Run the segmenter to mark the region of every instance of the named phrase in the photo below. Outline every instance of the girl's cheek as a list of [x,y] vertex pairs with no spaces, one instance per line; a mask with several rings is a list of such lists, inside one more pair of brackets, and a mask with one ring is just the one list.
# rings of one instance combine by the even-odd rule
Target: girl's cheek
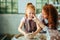
[[44,16],[44,18],[47,18],[47,16]]

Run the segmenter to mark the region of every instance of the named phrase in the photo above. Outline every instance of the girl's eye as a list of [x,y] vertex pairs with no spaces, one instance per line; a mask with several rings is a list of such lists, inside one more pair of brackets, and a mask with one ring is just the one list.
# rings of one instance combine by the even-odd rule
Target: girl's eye
[[32,14],[34,14],[33,12]]
[[28,13],[31,14],[35,14],[33,13]]

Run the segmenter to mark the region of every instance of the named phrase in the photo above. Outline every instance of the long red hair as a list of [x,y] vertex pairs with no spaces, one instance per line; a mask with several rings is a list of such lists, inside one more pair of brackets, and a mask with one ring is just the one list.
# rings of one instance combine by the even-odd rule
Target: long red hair
[[53,29],[57,29],[58,17],[58,13],[55,7],[51,4],[48,4],[44,6],[43,7],[44,12],[48,15],[48,23],[49,27],[51,27]]

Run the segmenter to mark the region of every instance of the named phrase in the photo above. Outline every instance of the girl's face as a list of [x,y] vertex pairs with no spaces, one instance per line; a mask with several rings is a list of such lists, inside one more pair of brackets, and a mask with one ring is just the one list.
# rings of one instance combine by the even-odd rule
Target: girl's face
[[42,11],[42,17],[45,19],[49,18],[48,17],[48,16],[44,11],[43,9]]
[[34,18],[35,12],[36,11],[31,8],[27,8],[26,11],[28,18],[30,19]]

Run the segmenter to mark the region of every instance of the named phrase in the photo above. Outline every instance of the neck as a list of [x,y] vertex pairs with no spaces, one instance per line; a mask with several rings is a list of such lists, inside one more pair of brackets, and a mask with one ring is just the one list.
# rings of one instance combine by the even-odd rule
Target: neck
[[28,18],[28,20],[32,20],[32,18]]

